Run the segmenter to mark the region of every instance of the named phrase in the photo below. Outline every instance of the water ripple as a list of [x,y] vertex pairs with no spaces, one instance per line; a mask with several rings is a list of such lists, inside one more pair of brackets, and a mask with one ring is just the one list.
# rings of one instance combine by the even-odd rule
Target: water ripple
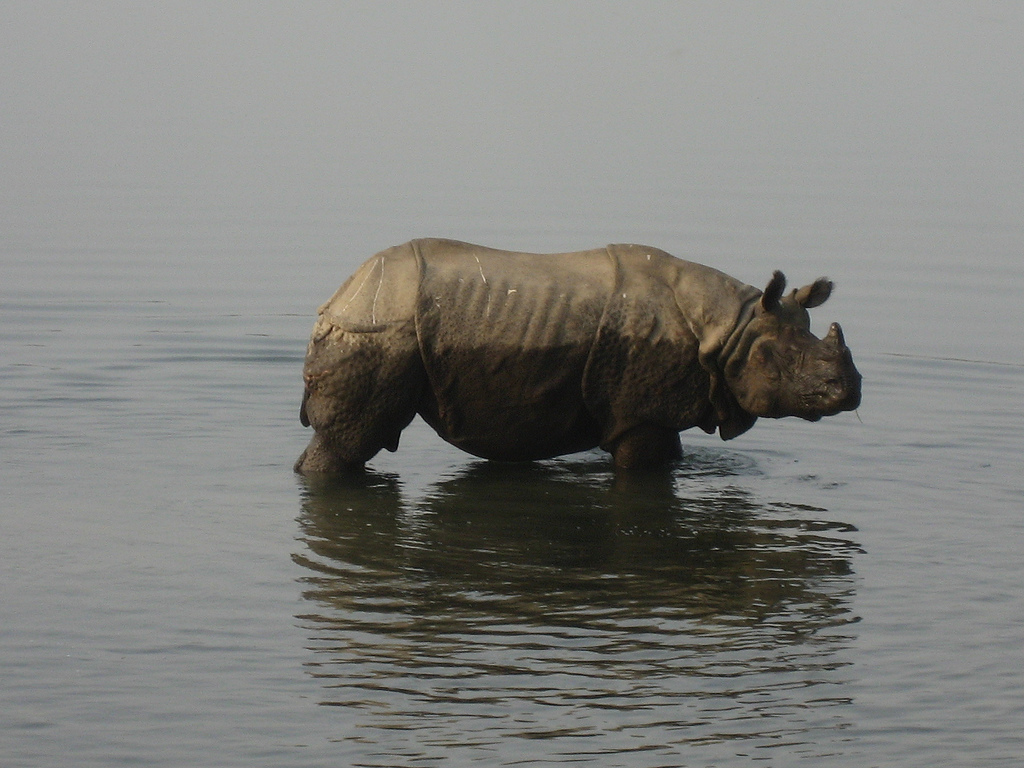
[[766,502],[727,482],[705,483],[702,494],[680,494],[675,488],[755,471],[751,466],[703,455],[679,476],[623,492],[609,474],[599,481],[572,462],[509,468],[481,464],[437,483],[418,499],[403,498],[397,478],[372,474],[354,482],[307,486],[302,519],[306,549],[294,558],[310,571],[303,581],[311,610],[300,617],[310,639],[309,674],[322,682],[324,706],[343,708],[371,742],[398,750],[415,742],[426,765],[441,760],[447,751],[482,750],[494,764],[513,765],[529,743],[544,743],[545,762],[586,762],[587,744],[600,736],[601,765],[662,765],[673,750],[744,741],[754,745],[827,743],[849,700],[835,692],[845,677],[845,650],[852,636],[852,559],[859,550],[852,527],[808,516],[813,510]]

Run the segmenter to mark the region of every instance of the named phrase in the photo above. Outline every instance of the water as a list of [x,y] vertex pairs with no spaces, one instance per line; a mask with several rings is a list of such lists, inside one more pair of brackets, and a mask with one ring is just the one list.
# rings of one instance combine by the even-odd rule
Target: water
[[[201,110],[177,126],[193,141],[163,147],[144,84],[167,84],[156,47],[123,84],[126,101],[67,98],[75,110],[110,110],[109,132],[76,134],[81,152],[57,153],[57,120],[33,139],[37,154],[2,155],[6,168],[38,170],[9,176],[0,209],[0,759],[6,766],[444,766],[542,764],[620,766],[830,765],[959,767],[1017,765],[1024,743],[1024,593],[1021,575],[1024,492],[1022,189],[1014,105],[978,85],[1020,63],[1011,8],[957,21],[948,7],[924,26],[945,43],[936,70],[874,66],[849,98],[879,111],[868,129],[842,111],[804,147],[770,119],[712,140],[680,118],[685,100],[668,98],[664,120],[698,143],[669,141],[650,123],[635,130],[611,108],[619,94],[634,106],[655,104],[681,64],[712,43],[670,47],[640,91],[615,80],[602,102],[588,69],[588,42],[612,43],[621,26],[663,35],[654,6],[633,18],[596,20],[559,56],[585,94],[565,104],[533,59],[516,54],[515,40],[554,41],[501,12],[490,21],[511,37],[497,47],[526,69],[508,82],[540,100],[527,117],[564,105],[566,125],[532,146],[521,123],[496,155],[489,138],[502,108],[469,122],[469,155],[429,154],[413,129],[347,116],[338,133],[365,142],[316,157],[266,151],[318,140],[298,122],[312,107],[289,91],[295,121],[235,129],[211,92],[244,112],[254,105],[216,80]],[[302,357],[316,307],[372,252],[415,236],[454,236],[500,247],[555,251],[625,241],[646,242],[762,285],[777,267],[801,284],[826,273],[838,282],[836,296],[812,314],[816,332],[840,320],[865,381],[861,410],[815,423],[762,421],[734,442],[685,432],[686,461],[658,480],[617,477],[600,451],[522,466],[488,465],[445,445],[417,420],[361,481],[307,483],[290,472],[309,435],[298,423]],[[477,107],[488,94],[484,42],[455,34],[484,73],[464,70],[442,55],[407,82],[397,74],[423,49],[396,46],[395,63],[363,69],[369,85],[435,83],[445,104]],[[768,45],[708,76],[719,86],[748,86],[771,50],[791,79],[775,95],[808,96],[800,48]],[[761,23],[729,14],[701,30],[736,52]],[[877,33],[881,51],[916,50],[919,11]],[[304,12],[280,22],[280,39],[318,46],[331,37]],[[115,40],[117,28],[80,23],[60,22],[58,38]],[[425,22],[384,13],[370,25],[414,37]],[[890,115],[884,88],[931,84]],[[284,98],[288,72],[266,67],[260,92]],[[181,64],[196,80],[220,47],[209,44]],[[37,113],[18,111],[10,146],[21,147]],[[123,65],[102,46],[85,58],[104,72]],[[709,124],[739,108],[702,98]],[[239,40],[272,27],[239,14]],[[570,129],[601,113],[611,116],[580,139]],[[426,115],[430,142],[445,133],[440,110]],[[120,145],[129,125],[154,145]],[[104,95],[107,80],[79,80],[87,95]],[[858,142],[830,152],[829,130]],[[42,68],[34,93],[59,93]],[[980,87],[962,90],[942,78],[954,74]],[[645,140],[608,152],[617,135]],[[364,108],[371,90],[344,88]],[[59,75],[62,49],[43,62]],[[169,23],[161,44],[185,34]],[[362,38],[344,60],[368,54]],[[957,126],[976,141],[951,142]]]
[[584,762],[589,759],[612,765],[661,764],[681,757],[681,747],[741,739],[752,753],[782,740],[804,754],[830,753],[847,723],[842,685],[849,677],[853,582],[850,561],[858,550],[849,525],[820,520],[820,508],[760,501],[736,482],[757,470],[734,457],[711,453],[697,456],[680,476],[663,487],[618,487],[599,458],[511,470],[478,464],[437,483],[417,502],[403,506],[395,478],[373,479],[368,489],[314,489],[307,498],[302,524],[311,554],[297,560],[317,574],[304,580],[317,612],[303,617],[313,639],[311,671],[324,684],[324,703],[361,713],[357,740],[367,746],[366,764],[394,764],[395,757],[441,763],[453,754],[483,762]]
[[[364,483],[308,485],[289,471],[307,436],[296,421],[301,360],[316,301],[330,294],[348,266],[312,286],[279,280],[272,261],[230,283],[237,220],[220,211],[176,242],[164,196],[133,198],[82,192],[81,226],[103,242],[72,242],[50,257],[81,273],[86,287],[38,276],[36,258],[15,266],[2,303],[2,399],[4,750],[7,765],[73,764],[364,765],[555,763],[617,765],[727,764],[740,757],[782,764],[803,759],[848,764],[992,765],[1013,763],[1021,748],[1024,600],[1020,591],[1022,383],[1024,372],[1009,335],[996,361],[916,354],[919,345],[850,330],[870,326],[883,291],[815,312],[843,320],[866,382],[863,408],[819,423],[763,422],[732,444],[688,432],[686,462],[661,483],[631,483],[616,477],[599,451],[527,466],[488,465],[451,449],[416,421],[396,454],[378,457]],[[169,241],[173,250],[205,242],[211,273],[178,276],[155,254]],[[839,274],[855,286],[866,268],[854,264]]]

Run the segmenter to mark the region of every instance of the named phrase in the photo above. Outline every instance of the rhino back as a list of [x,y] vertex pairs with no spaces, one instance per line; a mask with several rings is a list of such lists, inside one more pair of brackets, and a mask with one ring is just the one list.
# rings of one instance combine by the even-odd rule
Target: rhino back
[[318,324],[326,328],[332,327],[351,332],[375,333],[394,325],[413,321],[419,280],[419,269],[414,249],[407,243],[380,252],[364,262],[327,302],[320,307]]
[[420,411],[424,417],[446,440],[474,454],[490,458],[515,460],[543,458],[596,446],[600,429],[584,406],[581,381],[605,306],[616,282],[616,268],[605,249],[563,254],[519,254],[445,240],[420,240],[413,243],[419,257],[421,278],[415,320],[431,396]]

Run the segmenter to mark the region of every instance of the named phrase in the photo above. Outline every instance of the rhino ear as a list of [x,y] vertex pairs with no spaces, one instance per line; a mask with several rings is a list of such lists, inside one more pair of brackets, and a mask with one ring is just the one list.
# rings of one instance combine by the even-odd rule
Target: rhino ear
[[770,312],[776,310],[779,306],[786,284],[786,279],[784,275],[781,271],[775,271],[764,292],[761,299],[761,305],[765,310]]
[[820,278],[812,284],[805,286],[794,292],[794,297],[797,304],[805,309],[810,309],[821,305],[829,298],[832,292],[834,285],[831,281],[826,278]]

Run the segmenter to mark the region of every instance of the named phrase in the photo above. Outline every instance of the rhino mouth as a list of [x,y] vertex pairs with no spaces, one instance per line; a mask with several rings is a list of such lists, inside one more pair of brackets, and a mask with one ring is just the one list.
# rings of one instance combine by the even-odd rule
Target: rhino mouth
[[858,372],[824,382],[822,387],[810,393],[802,399],[803,410],[800,416],[809,421],[815,422],[826,416],[831,416],[843,412],[857,409],[861,401],[861,378]]

